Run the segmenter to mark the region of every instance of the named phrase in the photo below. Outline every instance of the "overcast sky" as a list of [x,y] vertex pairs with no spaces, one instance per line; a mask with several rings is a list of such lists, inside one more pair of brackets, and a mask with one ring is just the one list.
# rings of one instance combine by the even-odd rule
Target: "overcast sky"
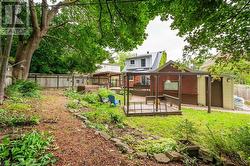
[[180,37],[177,36],[177,30],[171,30],[170,26],[171,22],[172,21],[164,21],[164,22],[160,20],[160,17],[156,17],[154,20],[150,21],[146,31],[148,35],[147,39],[145,40],[143,44],[133,51],[133,53],[141,54],[145,54],[147,51],[154,52],[166,50],[168,56],[168,60],[176,60],[182,57],[182,50],[185,44],[184,39]]

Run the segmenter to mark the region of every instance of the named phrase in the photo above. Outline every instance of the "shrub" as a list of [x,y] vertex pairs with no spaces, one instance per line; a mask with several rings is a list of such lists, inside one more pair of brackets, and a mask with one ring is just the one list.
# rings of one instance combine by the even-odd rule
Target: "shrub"
[[18,80],[17,82],[7,87],[7,95],[8,95],[12,97],[39,97],[40,95],[40,87],[35,82],[27,80]]
[[97,94],[95,93],[87,93],[83,95],[82,99],[91,104],[95,104],[99,102],[99,98]]
[[150,154],[159,153],[164,153],[175,150],[177,145],[175,141],[173,139],[161,138],[163,139],[155,140],[146,140],[139,142],[139,143],[136,147],[137,150],[142,152],[146,152]]
[[19,139],[11,141],[9,137],[4,137],[2,142],[0,145],[0,161],[1,165],[37,165],[42,166],[49,165],[55,162],[55,158],[54,158],[53,154],[47,152],[48,149],[52,141],[52,137],[49,136],[42,133],[39,133],[35,131],[32,132],[24,135]]
[[104,88],[100,88],[98,91],[98,94],[102,96],[100,97],[104,97],[107,98],[109,94],[110,95],[114,95],[116,94],[112,91],[108,89]]
[[108,104],[104,104],[97,107],[93,108],[94,110],[90,112],[82,113],[91,121],[97,123],[104,123],[109,124],[107,123],[119,124],[123,124],[124,116],[121,111],[120,113],[116,108],[110,108]]

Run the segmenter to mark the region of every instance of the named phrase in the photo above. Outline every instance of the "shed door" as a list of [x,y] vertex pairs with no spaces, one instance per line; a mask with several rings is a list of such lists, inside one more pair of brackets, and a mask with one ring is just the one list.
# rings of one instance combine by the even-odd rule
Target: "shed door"
[[[221,80],[214,80],[211,84],[211,106],[219,107],[223,107],[223,95],[222,80],[224,78],[219,79]],[[208,102],[207,98],[208,100],[208,87],[207,89],[208,85],[208,78],[206,78],[206,106]]]

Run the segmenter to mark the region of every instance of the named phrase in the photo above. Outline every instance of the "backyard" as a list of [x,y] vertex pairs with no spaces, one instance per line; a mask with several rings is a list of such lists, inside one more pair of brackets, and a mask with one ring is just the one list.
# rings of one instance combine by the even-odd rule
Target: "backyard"
[[[91,111],[80,111],[80,114],[87,118],[86,125],[99,131],[103,131],[113,137],[121,139],[131,147],[136,153],[145,152],[148,154],[149,158],[153,157],[155,153],[166,153],[170,151],[182,151],[177,140],[188,139],[196,144],[203,150],[209,153],[213,157],[217,158],[217,160],[230,162],[239,165],[247,165],[247,160],[249,160],[249,134],[250,114],[241,114],[221,112],[213,111],[210,115],[205,111],[182,108],[182,115],[164,116],[152,116],[130,117],[126,117],[121,107],[110,106],[110,104],[99,103],[98,100],[97,93],[88,93],[83,95],[70,91],[66,93],[70,100],[67,108],[80,110],[85,107],[91,108]],[[122,99],[122,96],[101,88],[98,93],[102,96],[107,97],[109,93],[115,95],[117,99]],[[195,163],[197,164],[201,161],[194,159],[187,158],[182,162],[190,164]],[[72,104],[77,102],[79,104]]]

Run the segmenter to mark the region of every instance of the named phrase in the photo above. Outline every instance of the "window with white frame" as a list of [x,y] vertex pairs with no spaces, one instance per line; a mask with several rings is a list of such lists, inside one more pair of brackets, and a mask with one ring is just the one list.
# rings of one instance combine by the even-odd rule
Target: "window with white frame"
[[135,64],[135,60],[130,60],[130,64],[133,65]]
[[145,67],[146,65],[146,59],[141,59],[141,67]]

